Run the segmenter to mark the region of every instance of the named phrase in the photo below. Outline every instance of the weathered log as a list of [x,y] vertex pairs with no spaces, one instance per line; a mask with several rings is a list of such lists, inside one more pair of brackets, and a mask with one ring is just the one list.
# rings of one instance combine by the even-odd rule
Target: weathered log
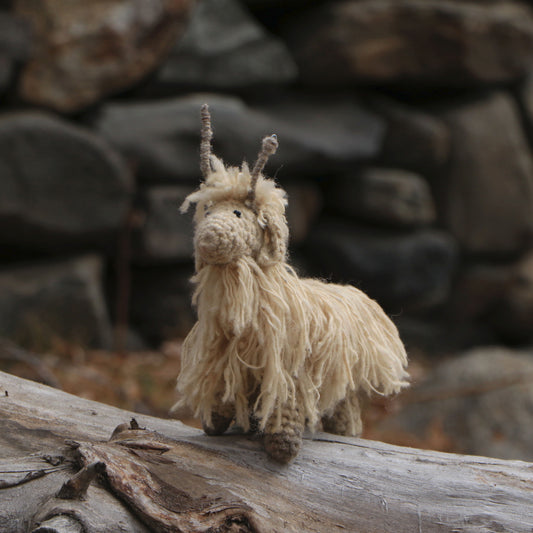
[[145,532],[336,532],[531,532],[533,525],[533,464],[404,448],[360,439],[338,437],[321,433],[306,438],[300,456],[286,467],[271,462],[262,451],[260,442],[244,435],[233,434],[212,438],[177,421],[143,416],[81,398],[0,372],[0,532]]

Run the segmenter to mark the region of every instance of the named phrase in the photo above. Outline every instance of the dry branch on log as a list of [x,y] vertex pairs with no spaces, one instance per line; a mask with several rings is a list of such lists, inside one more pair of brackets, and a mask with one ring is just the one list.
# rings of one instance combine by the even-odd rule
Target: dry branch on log
[[[404,448],[376,442],[319,434],[306,438],[302,452],[293,463],[285,467],[268,461],[259,442],[242,435],[209,437],[176,421],[139,415],[63,393],[63,392],[0,372],[0,532],[148,532],[356,532],[531,532],[533,528],[533,464]],[[138,424],[128,423],[134,416]]]

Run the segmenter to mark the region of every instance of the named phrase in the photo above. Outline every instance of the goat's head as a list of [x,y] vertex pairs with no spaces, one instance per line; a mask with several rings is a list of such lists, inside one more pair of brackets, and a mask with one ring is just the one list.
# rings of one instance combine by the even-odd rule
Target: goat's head
[[202,118],[201,148],[200,163],[204,180],[199,189],[188,196],[180,209],[186,211],[191,203],[196,203],[195,222],[196,226],[194,243],[197,268],[201,268],[204,264],[220,265],[232,263],[243,257],[252,257],[259,265],[264,266],[285,260],[288,237],[288,229],[285,217],[286,195],[284,191],[276,186],[273,180],[265,178],[262,173],[269,156],[276,151],[278,143],[275,135],[263,139],[262,148],[251,172],[246,162],[242,164],[241,168],[225,166],[221,160],[211,154],[211,143],[212,133],[208,108],[204,105],[201,112]]

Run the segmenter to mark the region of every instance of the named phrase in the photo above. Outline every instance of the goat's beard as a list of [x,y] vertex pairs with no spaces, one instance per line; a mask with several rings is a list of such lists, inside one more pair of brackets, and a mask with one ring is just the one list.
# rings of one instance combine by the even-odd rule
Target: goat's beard
[[244,257],[229,265],[206,265],[192,279],[196,286],[192,302],[197,306],[198,320],[184,342],[182,349],[182,368],[177,385],[183,397],[175,407],[188,405],[209,425],[212,411],[222,402],[235,405],[236,422],[247,431],[251,414],[258,418],[262,429],[274,413],[274,428],[281,424],[279,407],[289,402],[304,412],[310,426],[314,427],[321,415],[329,412],[351,389],[377,390],[386,394],[397,391],[404,386],[406,356],[396,329],[377,304],[355,288],[323,283],[317,280],[299,278],[285,262],[262,268],[251,258]]
[[[184,398],[183,402],[195,406],[196,413],[209,423],[211,412],[221,402],[235,404],[236,422],[246,430],[249,426],[249,417],[253,412],[263,427],[276,405],[295,400],[295,377],[303,363],[305,349],[299,350],[297,345],[304,342],[304,328],[290,328],[289,317],[292,307],[287,305],[282,273],[288,274],[285,265],[280,264],[262,268],[252,258],[244,257],[229,265],[205,265],[192,279],[196,286],[192,301],[197,306],[198,320],[184,342],[182,350],[182,369],[177,385]],[[284,344],[295,348],[289,352]],[[299,358],[292,356],[299,352],[303,355]],[[256,398],[251,406],[250,398]]]

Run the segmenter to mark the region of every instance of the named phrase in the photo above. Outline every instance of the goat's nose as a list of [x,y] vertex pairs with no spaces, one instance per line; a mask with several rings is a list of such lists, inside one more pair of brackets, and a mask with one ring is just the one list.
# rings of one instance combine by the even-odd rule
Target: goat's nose
[[196,245],[197,251],[204,260],[209,263],[223,263],[231,261],[236,247],[235,237],[233,228],[223,220],[218,220],[214,218],[207,223],[198,228],[196,239]]

